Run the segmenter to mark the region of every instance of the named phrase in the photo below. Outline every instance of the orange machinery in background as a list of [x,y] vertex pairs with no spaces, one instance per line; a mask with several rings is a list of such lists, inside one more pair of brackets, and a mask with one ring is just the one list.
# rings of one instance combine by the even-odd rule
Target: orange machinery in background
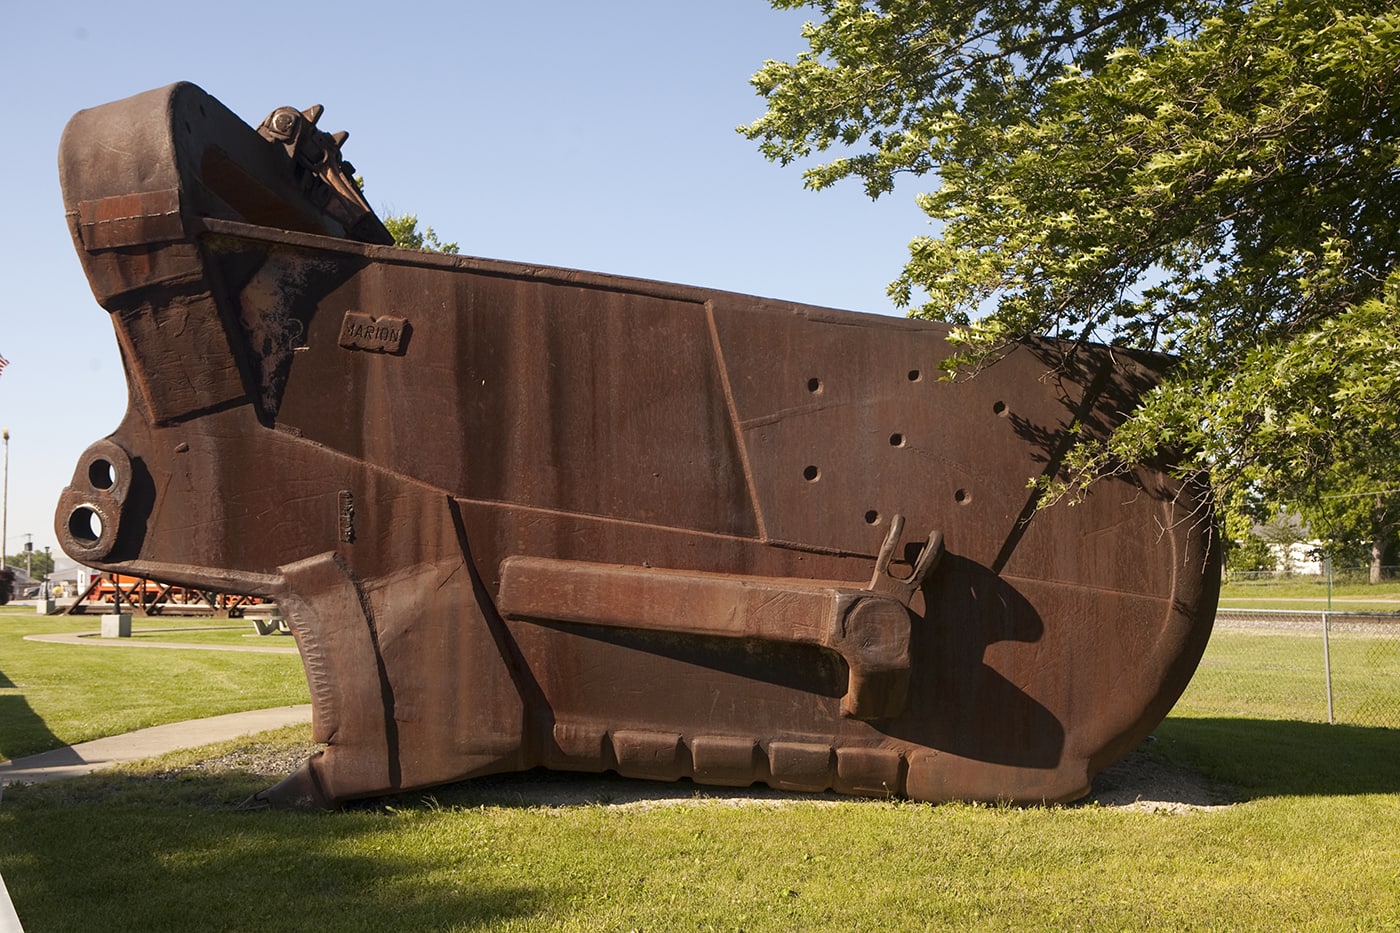
[[67,611],[69,615],[84,614],[90,610],[115,611],[127,609],[135,614],[147,616],[169,615],[212,615],[230,618],[241,618],[247,608],[263,603],[260,598],[163,583],[142,577],[110,572],[97,575]]

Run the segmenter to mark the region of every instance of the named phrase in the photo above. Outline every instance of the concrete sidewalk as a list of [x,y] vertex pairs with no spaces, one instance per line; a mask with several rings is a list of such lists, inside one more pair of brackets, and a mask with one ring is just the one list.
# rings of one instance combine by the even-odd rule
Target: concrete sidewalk
[[39,783],[79,776],[127,762],[240,737],[285,726],[311,722],[311,706],[306,704],[228,714],[204,719],[157,726],[0,763],[0,792],[6,784]]
[[[98,633],[85,632],[81,633],[46,633],[26,635],[23,640],[49,643],[116,648],[153,648],[287,654],[298,654],[298,649],[293,645],[279,645],[266,643],[242,645],[210,644],[170,641],[154,641],[143,638],[104,638]],[[142,630],[141,635],[148,635],[162,632],[207,631],[212,627],[202,626],[192,626],[183,628],[149,629]],[[268,638],[268,636],[253,636],[249,638]]]

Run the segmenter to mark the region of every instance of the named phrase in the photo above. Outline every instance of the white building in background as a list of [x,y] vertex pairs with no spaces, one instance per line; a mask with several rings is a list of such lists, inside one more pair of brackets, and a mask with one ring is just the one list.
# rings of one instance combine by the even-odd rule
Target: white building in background
[[1325,570],[1320,542],[1304,542],[1285,544],[1269,544],[1268,546],[1275,559],[1275,570],[1280,573],[1307,576],[1321,576]]
[[1311,540],[1310,530],[1295,513],[1282,512],[1267,524],[1253,526],[1251,533],[1264,541],[1274,559],[1274,572],[1282,574],[1321,576],[1324,572],[1323,545],[1319,541]]
[[63,555],[55,554],[54,559],[54,570],[49,576],[50,587],[61,588],[61,595],[69,597],[75,596],[84,592],[98,572]]

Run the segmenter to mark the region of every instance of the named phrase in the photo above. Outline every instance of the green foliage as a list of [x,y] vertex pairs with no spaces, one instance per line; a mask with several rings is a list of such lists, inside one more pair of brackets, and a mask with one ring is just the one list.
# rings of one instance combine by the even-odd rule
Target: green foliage
[[1229,571],[1254,571],[1275,569],[1275,557],[1269,547],[1269,543],[1254,533],[1255,522],[1251,516],[1236,511],[1224,513],[1220,522],[1221,528],[1225,569]]
[[873,197],[892,190],[901,173],[936,177],[936,188],[917,199],[941,235],[917,237],[891,295],[915,314],[956,323],[954,369],[966,373],[992,362],[1009,343],[1033,334],[1096,341],[1176,353],[1180,360],[1169,379],[1105,446],[1080,445],[1055,491],[1073,490],[1108,471],[1169,451],[1192,451],[1182,470],[1207,468],[1226,508],[1261,519],[1292,503],[1317,534],[1335,545],[1383,539],[1400,521],[1400,418],[1400,116],[1400,12],[1387,0],[1243,2],[1239,0],[1157,0],[1121,6],[932,0],[773,0],[778,7],[814,6],[823,18],[803,30],[811,49],[790,63],[768,62],[753,80],[768,112],[743,130],[768,158],[786,164],[826,152],[831,158],[804,171],[811,188],[857,178]]
[[1225,565],[1228,571],[1265,571],[1274,569],[1276,560],[1266,541],[1256,536],[1248,534],[1239,539],[1227,539],[1225,551]]
[[[395,245],[402,248],[446,254],[459,254],[459,248],[457,242],[443,243],[431,226],[424,226],[420,231],[418,215],[414,214],[397,215],[387,212],[381,222],[393,238]],[[352,180],[361,193],[365,192],[366,182],[364,176],[356,174]]]
[[32,578],[36,580],[43,580],[53,569],[53,559],[52,555],[41,550],[36,550],[28,554],[22,552],[5,557],[5,563],[13,567],[24,568],[28,565]]
[[420,231],[418,218],[416,214],[387,215],[383,220],[384,225],[393,237],[397,246],[409,249],[447,254],[458,254],[459,248],[457,242],[443,243],[431,226],[424,226]]

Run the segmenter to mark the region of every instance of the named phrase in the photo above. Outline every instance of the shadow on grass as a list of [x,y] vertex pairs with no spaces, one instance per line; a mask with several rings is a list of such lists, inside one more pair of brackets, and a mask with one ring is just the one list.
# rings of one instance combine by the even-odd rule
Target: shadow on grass
[[241,811],[236,806],[251,790],[266,786],[267,776],[228,771],[172,776],[106,773],[54,784],[7,788],[0,804],[0,868],[23,925],[32,930],[184,931],[198,928],[269,931],[334,930],[404,930],[487,927],[512,920],[527,922],[548,906],[551,892],[480,854],[443,852],[432,840],[443,829],[429,813],[416,820],[386,821],[384,813],[346,811],[335,813]]
[[[0,695],[0,761],[32,753],[32,749],[45,750],[60,747],[64,744],[48,727],[47,723],[33,710],[25,696],[16,694]],[[14,686],[4,674],[0,671],[0,688]]]
[[598,773],[558,771],[537,768],[522,772],[492,775],[388,797],[350,803],[350,808],[399,809],[450,807],[460,808],[497,807],[512,809],[667,804],[718,800],[767,801],[771,802],[854,801],[859,799],[830,792],[818,793],[784,791],[759,783],[741,786],[702,785],[685,778],[674,781],[660,781],[623,777],[612,771]]
[[1195,770],[1214,781],[1233,786],[1241,800],[1275,796],[1333,796],[1400,793],[1400,730],[1284,720],[1174,717],[1166,720],[1157,730],[1160,751],[1173,760]]

